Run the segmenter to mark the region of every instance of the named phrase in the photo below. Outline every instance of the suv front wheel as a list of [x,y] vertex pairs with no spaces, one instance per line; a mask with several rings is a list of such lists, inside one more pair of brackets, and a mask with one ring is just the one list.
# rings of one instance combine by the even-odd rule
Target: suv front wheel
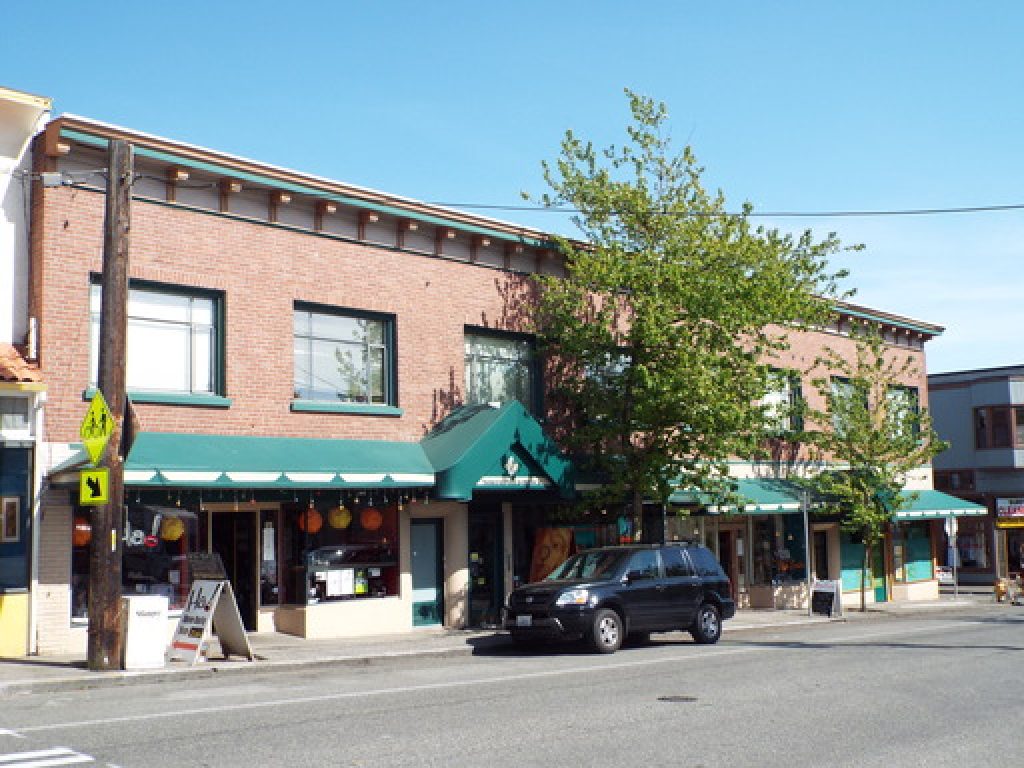
[[601,653],[613,653],[621,647],[624,637],[624,629],[622,620],[618,613],[610,609],[601,609],[595,614],[590,635],[591,642],[595,650]]
[[692,626],[689,631],[697,643],[704,644],[714,644],[720,639],[722,628],[719,610],[716,606],[710,603],[703,603],[698,610],[697,615]]

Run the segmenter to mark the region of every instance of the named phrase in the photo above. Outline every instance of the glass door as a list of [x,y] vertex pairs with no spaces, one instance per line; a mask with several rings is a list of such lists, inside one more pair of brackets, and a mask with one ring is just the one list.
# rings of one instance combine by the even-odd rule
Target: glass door
[[495,627],[499,625],[504,594],[502,518],[500,505],[482,507],[472,504],[469,513],[469,592],[470,596],[469,619],[470,626],[481,627]]
[[231,512],[213,511],[211,515],[211,539],[212,551],[220,555],[236,598],[240,615],[245,629],[251,631],[256,630],[259,592],[258,587],[260,558],[258,530],[259,517],[257,511]]
[[438,519],[417,519],[411,521],[411,561],[413,626],[442,625],[444,610],[443,596],[442,547],[442,521]]

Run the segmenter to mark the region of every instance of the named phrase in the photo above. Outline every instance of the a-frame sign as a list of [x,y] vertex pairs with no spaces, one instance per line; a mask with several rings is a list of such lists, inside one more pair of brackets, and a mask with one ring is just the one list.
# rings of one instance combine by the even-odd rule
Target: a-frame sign
[[197,580],[194,581],[167,654],[169,660],[183,661],[194,664],[203,658],[212,632],[217,635],[224,656],[239,655],[253,661],[254,655],[248,641],[230,582],[226,580]]

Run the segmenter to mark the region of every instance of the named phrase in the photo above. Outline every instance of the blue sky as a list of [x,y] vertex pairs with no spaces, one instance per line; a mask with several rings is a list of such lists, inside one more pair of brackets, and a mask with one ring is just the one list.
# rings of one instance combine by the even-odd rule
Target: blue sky
[[[1013,2],[689,2],[375,2],[69,2],[54,0],[44,10],[29,1],[7,5],[0,35],[0,85],[53,97],[56,109],[430,202],[521,205],[520,191],[544,192],[539,161],[552,158],[567,127],[601,145],[620,140],[628,114],[624,86],[668,103],[674,140],[693,145],[711,187],[721,187],[734,207],[747,200],[759,211],[891,210],[1024,203],[1024,105],[1024,4]],[[866,250],[842,256],[859,303],[946,326],[947,332],[927,346],[930,372],[1024,363],[1020,264],[1024,262],[1024,210],[1000,213],[769,220],[781,229],[835,231],[845,243],[864,243]],[[495,217],[562,231],[565,222],[541,212],[497,211]]]

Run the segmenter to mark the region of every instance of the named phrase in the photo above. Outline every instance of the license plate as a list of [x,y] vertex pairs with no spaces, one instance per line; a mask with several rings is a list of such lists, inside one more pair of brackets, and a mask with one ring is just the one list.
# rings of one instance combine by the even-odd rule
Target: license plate
[[528,614],[523,615],[521,614],[516,616],[516,626],[521,627],[527,627],[532,626],[532,616]]

